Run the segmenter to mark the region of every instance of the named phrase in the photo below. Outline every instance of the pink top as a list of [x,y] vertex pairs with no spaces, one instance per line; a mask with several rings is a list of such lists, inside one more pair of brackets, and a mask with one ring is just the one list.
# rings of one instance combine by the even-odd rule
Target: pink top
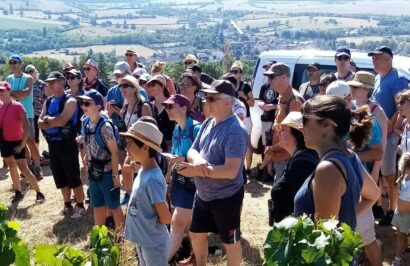
[[16,101],[12,101],[8,106],[3,105],[3,103],[0,103],[0,128],[3,128],[3,139],[6,141],[19,141],[23,139],[23,127],[21,118],[26,116],[26,112],[22,104]]

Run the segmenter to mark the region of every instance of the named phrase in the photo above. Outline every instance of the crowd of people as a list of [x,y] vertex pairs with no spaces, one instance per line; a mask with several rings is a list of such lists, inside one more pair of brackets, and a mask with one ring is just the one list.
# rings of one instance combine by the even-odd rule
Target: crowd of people
[[[262,141],[265,148],[262,162],[257,168],[256,177],[251,174],[252,150],[249,139],[253,127],[250,112],[255,103],[252,87],[243,80],[243,64],[239,61],[233,62],[229,72],[215,79],[203,72],[195,55],[189,54],[183,59],[185,68],[179,79],[174,81],[167,75],[165,62],[155,62],[150,72],[139,62],[136,49],[130,46],[124,54],[124,60],[114,64],[113,76],[117,84],[109,89],[98,79],[98,63],[89,58],[80,69],[67,62],[61,71],[52,71],[43,82],[35,66],[25,66],[20,55],[10,56],[8,63],[12,73],[0,85],[0,115],[1,155],[12,179],[15,195],[12,201],[18,203],[23,197],[18,169],[36,192],[36,203],[46,201],[38,182],[42,177],[39,144],[41,131],[47,143],[49,162],[56,188],[61,190],[63,200],[61,214],[78,220],[86,214],[86,198],[91,206],[96,226],[107,224],[135,244],[140,265],[166,265],[174,259],[184,237],[188,236],[193,248],[190,257],[178,259],[180,265],[206,265],[208,256],[208,232],[218,234],[226,251],[228,265],[241,265],[242,255],[240,224],[246,183],[251,178],[273,183],[269,205],[269,221],[271,225],[292,214],[296,216],[307,214],[315,219],[336,217],[361,234],[364,245],[364,253],[371,265],[382,265],[382,255],[375,233],[375,219],[382,226],[394,225],[397,229],[397,244],[393,265],[400,265],[410,227],[410,147],[409,128],[410,104],[409,81],[392,67],[393,55],[391,48],[383,46],[367,54],[372,58],[376,74],[358,69],[353,62],[350,50],[345,47],[338,48],[334,57],[337,73],[322,73],[320,63],[312,62],[307,68],[309,80],[296,89],[291,86],[291,69],[284,63],[272,61],[262,66],[267,80],[260,90],[258,107],[262,110]],[[381,194],[389,198],[388,210],[384,211],[381,205]]]

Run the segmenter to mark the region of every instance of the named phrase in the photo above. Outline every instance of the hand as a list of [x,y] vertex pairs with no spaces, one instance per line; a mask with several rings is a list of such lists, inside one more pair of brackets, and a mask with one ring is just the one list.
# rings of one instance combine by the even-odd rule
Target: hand
[[238,97],[240,97],[246,100],[248,99],[248,98],[243,91],[238,91]]
[[113,106],[112,105],[108,103],[107,106],[107,112],[109,117],[113,117],[112,116],[114,112]]
[[402,156],[400,155],[402,155],[402,150],[399,144],[397,147],[397,151],[398,155]]
[[196,165],[184,162],[182,162],[179,164],[184,166],[186,167],[178,171],[178,175],[179,174],[186,177],[190,177],[201,176],[205,177],[209,175],[209,172],[207,166],[208,166],[207,162],[206,164],[196,164]]
[[113,178],[113,183],[115,188],[120,188],[121,185],[120,178]]
[[258,106],[261,110],[265,111],[265,102],[261,101],[259,101]]
[[82,136],[77,136],[76,138],[76,142],[79,144],[83,144],[84,142],[84,137]]
[[16,147],[15,147],[14,151],[16,152],[14,153],[19,153],[25,148],[26,144],[22,142],[21,144]]
[[88,160],[84,157],[82,161],[83,161],[83,165],[86,166],[88,166]]
[[43,118],[43,122],[46,123],[48,123],[49,117],[48,116],[44,116]]
[[176,157],[174,157],[168,161],[169,165],[172,167],[174,164],[183,162],[185,161],[185,157],[181,156],[181,157],[174,156]]

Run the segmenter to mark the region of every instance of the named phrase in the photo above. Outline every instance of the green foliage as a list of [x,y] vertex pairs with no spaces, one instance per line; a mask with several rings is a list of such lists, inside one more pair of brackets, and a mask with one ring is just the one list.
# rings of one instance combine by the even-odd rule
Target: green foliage
[[17,231],[21,228],[17,221],[6,221],[7,208],[4,204],[0,203],[0,259],[0,266],[5,266],[10,265],[14,263],[17,266],[26,266],[30,265],[30,260],[28,251],[27,246],[23,240],[17,236]]
[[299,218],[288,217],[280,222],[275,224],[273,228],[268,234],[264,246],[265,266],[288,265],[310,265],[314,266],[331,265],[336,265],[345,266],[354,259],[359,253],[362,246],[360,235],[352,230],[347,224],[343,224],[338,228],[338,220],[320,220],[315,224],[308,216],[298,217]]
[[114,236],[112,232],[108,230],[105,226],[100,227],[98,226],[94,226],[91,232],[91,236],[90,237],[91,241],[92,253],[92,265],[114,266],[118,265],[120,257],[120,252],[119,247],[115,245],[114,240]]
[[35,260],[36,264],[46,265],[53,266],[83,266],[87,263],[89,255],[79,250],[73,248],[67,245],[58,245],[54,246],[46,244],[44,245],[37,245],[34,252],[35,256]]

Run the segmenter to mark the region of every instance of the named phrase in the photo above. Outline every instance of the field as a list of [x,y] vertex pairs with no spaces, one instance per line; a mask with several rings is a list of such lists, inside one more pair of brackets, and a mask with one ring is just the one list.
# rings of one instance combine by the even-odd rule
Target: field
[[67,24],[57,21],[49,20],[37,19],[22,17],[15,15],[0,15],[0,28],[3,29],[9,29],[7,30],[16,29],[22,30],[29,29],[40,29],[43,27],[59,27],[65,24]]
[[[70,47],[64,49],[56,50],[50,50],[35,52],[32,54],[27,55],[30,56],[39,56],[37,57],[45,56],[59,60],[64,61],[72,61],[75,56],[86,53],[91,49],[92,49],[94,53],[107,53],[112,52],[114,49],[117,55],[122,55],[125,51],[130,45],[94,45],[96,46],[82,47],[74,47],[70,48]],[[134,45],[138,52],[139,56],[147,58],[151,57],[155,51],[149,48],[139,45]],[[65,55],[65,50],[68,50],[70,52],[70,55]],[[73,56],[71,53],[76,53]]]

